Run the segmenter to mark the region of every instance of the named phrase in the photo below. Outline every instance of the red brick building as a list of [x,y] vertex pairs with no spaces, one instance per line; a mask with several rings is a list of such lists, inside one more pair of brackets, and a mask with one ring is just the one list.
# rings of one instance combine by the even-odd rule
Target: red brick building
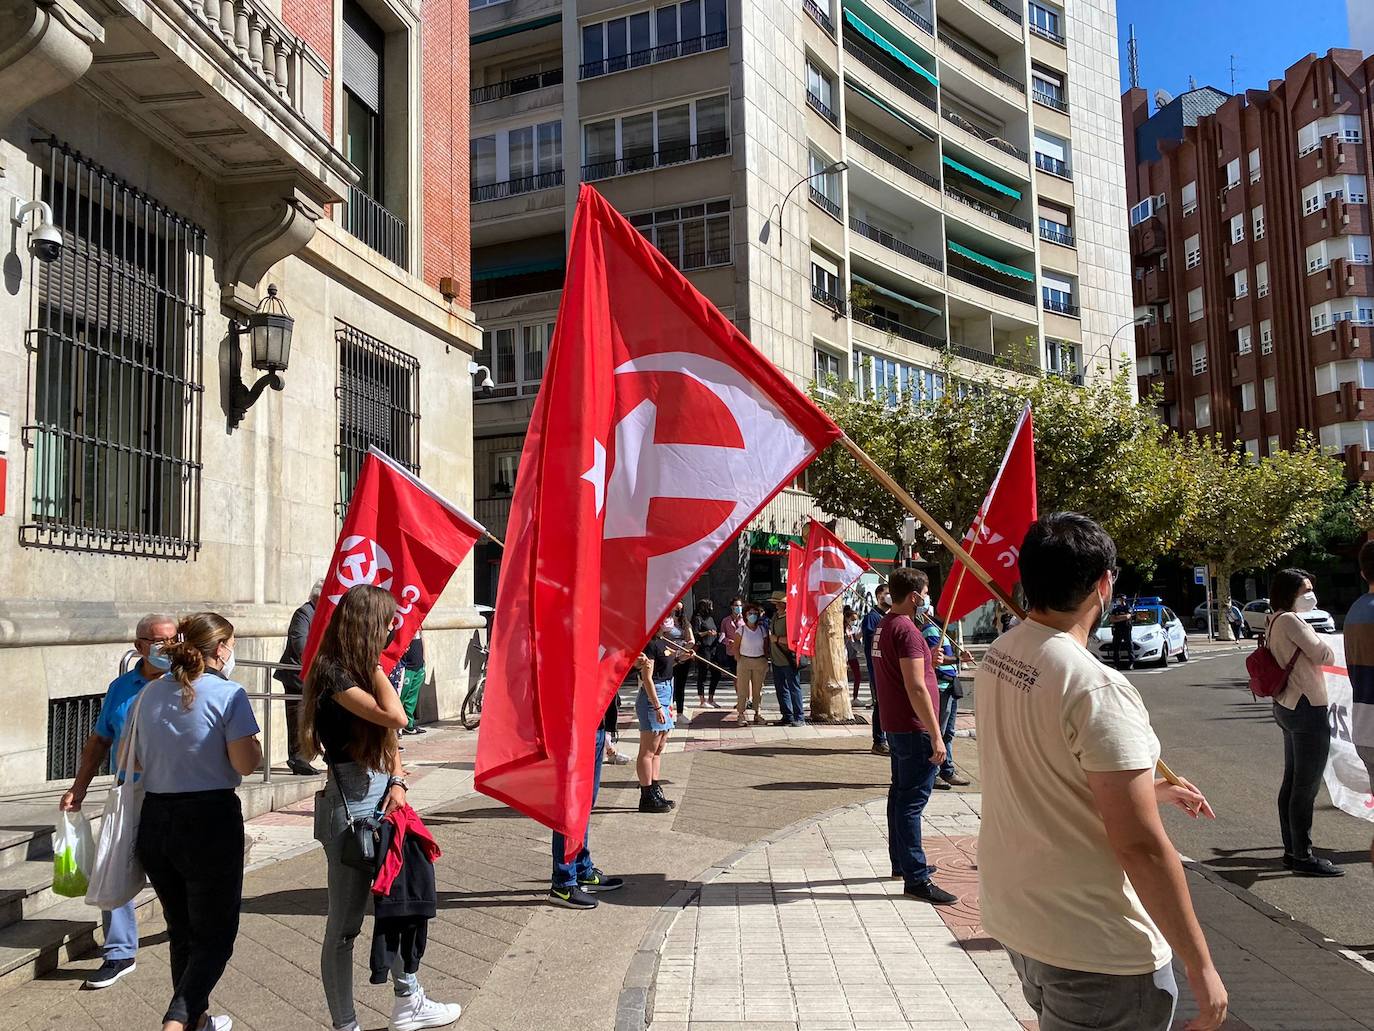
[[1374,61],[1353,50],[1339,49],[1298,61],[1266,89],[1233,96],[1205,87],[1165,101],[1151,116],[1145,90],[1130,89],[1122,96],[1139,376],[1141,395],[1160,390],[1160,418],[1181,431],[1213,432],[1240,441],[1256,456],[1290,445],[1303,429],[1345,457],[1349,476],[1374,481],[1374,268],[1371,264],[1368,142],[1374,129]]

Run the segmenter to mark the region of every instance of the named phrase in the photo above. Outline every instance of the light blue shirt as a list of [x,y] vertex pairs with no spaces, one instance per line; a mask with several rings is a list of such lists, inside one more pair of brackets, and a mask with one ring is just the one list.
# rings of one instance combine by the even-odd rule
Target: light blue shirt
[[195,698],[189,708],[182,707],[180,684],[168,675],[144,687],[138,717],[136,748],[146,791],[157,793],[177,793],[236,788],[243,778],[233,768],[227,755],[227,743],[258,734],[260,729],[243,686],[209,671],[194,682]]
[[128,714],[141,689],[150,681],[142,672],[142,661],[110,683],[94,728],[95,734],[112,742],[110,763],[113,770],[118,764],[121,737]]

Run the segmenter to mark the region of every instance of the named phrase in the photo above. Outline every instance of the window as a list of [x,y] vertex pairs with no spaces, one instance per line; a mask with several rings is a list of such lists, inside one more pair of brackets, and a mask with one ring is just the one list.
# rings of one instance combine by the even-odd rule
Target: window
[[[1254,382],[1246,382],[1241,385],[1240,390],[1240,407],[1243,412],[1249,412],[1254,410],[1256,406],[1256,390]],[[1257,447],[1258,442],[1255,442]]]
[[1191,365],[1193,375],[1199,375],[1206,373],[1208,368],[1208,362],[1207,351],[1205,342],[1193,343],[1191,350],[1191,356],[1192,360]]
[[1061,14],[1059,10],[1047,5],[1032,0],[1028,4],[1029,23],[1032,32],[1062,44],[1064,40],[1061,29]]
[[475,203],[561,185],[563,165],[561,121],[548,122],[504,130],[471,141],[471,198]]
[[368,449],[374,446],[413,473],[419,474],[419,365],[417,359],[345,323],[336,324],[338,355],[338,490],[335,513],[342,521]]
[[28,376],[34,388],[22,437],[30,443],[20,540],[25,545],[185,560],[199,549],[202,315],[199,287],[206,275],[205,231],[53,140],[40,187],[64,244],[56,261],[35,264],[37,304],[30,334]]
[[1273,350],[1273,337],[1271,321],[1266,319],[1260,323],[1261,354],[1266,355],[1271,354]]
[[1245,239],[1245,221],[1243,213],[1232,217],[1230,221],[1230,239],[1233,244],[1241,242]]
[[1323,205],[1321,183],[1316,183],[1305,187],[1302,194],[1304,215],[1310,215],[1320,209]]
[[583,178],[590,181],[647,169],[718,156],[729,153],[728,116],[728,95],[717,95],[666,108],[588,123],[583,126],[584,146]]
[[1322,139],[1334,136],[1345,142],[1359,143],[1363,140],[1359,117],[1355,115],[1336,114],[1323,117],[1315,120],[1300,128],[1298,134],[1298,153],[1300,157],[1316,149]]
[[1324,240],[1306,247],[1307,273],[1311,275],[1325,268],[1328,263],[1325,249]]
[[726,0],[684,0],[680,3],[670,4],[582,27],[582,60],[579,77],[586,79],[723,47],[728,43],[727,31]]
[[1082,370],[1081,349],[1080,345],[1067,341],[1047,337],[1045,344],[1046,350],[1046,367],[1049,372],[1064,376],[1074,375]]
[[1205,428],[1211,426],[1211,400],[1210,395],[1203,395],[1194,398],[1195,425],[1199,428]]
[[1275,378],[1270,377],[1263,380],[1264,406],[1265,413],[1272,413],[1277,410],[1276,393],[1276,383]]
[[830,396],[834,395],[833,383],[842,380],[842,366],[840,358],[819,346],[814,346],[815,370],[815,380],[821,393]]
[[1242,269],[1233,274],[1233,296],[1237,298],[1248,296],[1248,270]]
[[1237,354],[1244,355],[1251,353],[1252,349],[1252,328],[1249,326],[1242,326],[1237,331]]
[[832,160],[814,151],[810,151],[808,171],[810,177],[810,191],[821,207],[838,220],[841,216],[841,196],[840,173],[836,171],[824,171],[832,165]]
[[1244,441],[1244,446],[1246,451],[1248,460],[1252,463],[1258,463],[1260,456],[1260,443],[1258,439],[1252,439]]
[[686,270],[729,264],[732,260],[730,242],[731,201],[726,198],[706,202],[645,212],[629,216],[630,222],[663,253],[676,268]]
[[1048,107],[1061,111],[1067,111],[1068,106],[1066,101],[1064,81],[1059,73],[1037,65],[1032,67],[1032,81],[1033,99]]
[[812,293],[814,299],[838,310],[844,307],[844,299],[840,283],[839,266],[833,259],[813,251],[811,259]]
[[1230,161],[1226,164],[1225,169],[1226,188],[1229,189],[1239,185],[1240,179],[1240,161],[1238,158]]
[[384,135],[382,93],[387,77],[384,59],[385,33],[354,0],[346,0],[342,10],[342,46],[343,54],[342,83],[344,95],[344,155],[361,175],[356,188],[379,202],[385,201],[382,193],[383,145]]
[[489,135],[470,140],[470,167],[471,185],[475,192],[482,187],[494,185],[498,180],[495,135]]
[[1203,288],[1196,288],[1189,291],[1187,296],[1188,306],[1189,321],[1197,321],[1203,317]]
[[853,378],[861,397],[884,397],[888,406],[894,407],[901,401],[913,404],[927,400],[937,400],[945,395],[946,382],[943,374],[927,368],[899,361],[877,354],[856,350],[852,353],[851,368]]
[[838,123],[838,118],[833,93],[833,83],[829,76],[808,59],[806,63],[807,85],[807,102],[831,123]]
[[512,493],[517,477],[520,455],[518,450],[499,451],[493,454],[492,495],[497,496],[507,496]]
[[1041,288],[1043,305],[1046,310],[1071,315],[1078,314],[1073,302],[1073,284],[1071,279],[1048,271],[1041,271]]
[[1269,293],[1269,282],[1267,262],[1260,262],[1255,268],[1257,296],[1261,298],[1266,297]]
[[1182,216],[1186,217],[1196,211],[1197,207],[1197,194],[1196,181],[1190,181],[1182,186],[1180,201],[1181,199]]
[[1200,237],[1197,233],[1185,239],[1185,269],[1192,269],[1200,264]]
[[1041,199],[1038,204],[1038,218],[1039,232],[1042,239],[1063,246],[1074,246],[1074,234],[1072,226],[1072,214],[1070,210]]
[[1261,178],[1260,150],[1256,148],[1249,151],[1248,160],[1249,181],[1253,184],[1259,182]]
[[1275,454],[1281,450],[1280,438],[1276,435],[1267,437],[1266,446],[1266,452],[1269,456]]
[[1251,210],[1251,217],[1253,232],[1253,239],[1257,241],[1263,239],[1265,231],[1264,209],[1262,204]]
[[554,328],[554,322],[543,319],[522,324],[516,324],[489,328],[483,331],[482,346],[476,361],[490,370],[494,388],[479,400],[499,400],[536,394],[541,382]]
[[1134,206],[1130,210],[1130,224],[1134,226],[1144,221],[1153,215],[1155,211],[1155,199],[1152,195]]
[[1070,150],[1068,141],[1036,129],[1034,136],[1034,145],[1036,156],[1036,168],[1064,178],[1071,178]]

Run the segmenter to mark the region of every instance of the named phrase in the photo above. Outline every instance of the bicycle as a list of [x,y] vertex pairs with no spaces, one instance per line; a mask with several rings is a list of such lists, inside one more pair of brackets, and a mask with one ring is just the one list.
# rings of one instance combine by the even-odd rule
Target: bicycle
[[486,660],[490,651],[486,648],[478,648],[483,660],[481,672],[476,683],[469,691],[463,701],[460,710],[460,722],[465,729],[474,730],[479,726],[486,682]]

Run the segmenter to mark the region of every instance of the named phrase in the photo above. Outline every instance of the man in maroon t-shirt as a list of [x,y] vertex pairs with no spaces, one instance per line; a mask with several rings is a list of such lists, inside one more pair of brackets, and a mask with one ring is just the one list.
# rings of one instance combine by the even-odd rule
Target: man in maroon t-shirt
[[937,886],[930,878],[935,869],[928,864],[921,841],[921,814],[931,794],[945,752],[938,716],[938,690],[933,659],[927,642],[912,617],[927,596],[928,578],[924,572],[904,568],[894,571],[888,583],[892,605],[878,627],[873,643],[874,674],[884,730],[890,747],[891,777],[887,809],[889,848],[893,877],[902,876],[905,894],[940,906],[954,903],[957,897]]

